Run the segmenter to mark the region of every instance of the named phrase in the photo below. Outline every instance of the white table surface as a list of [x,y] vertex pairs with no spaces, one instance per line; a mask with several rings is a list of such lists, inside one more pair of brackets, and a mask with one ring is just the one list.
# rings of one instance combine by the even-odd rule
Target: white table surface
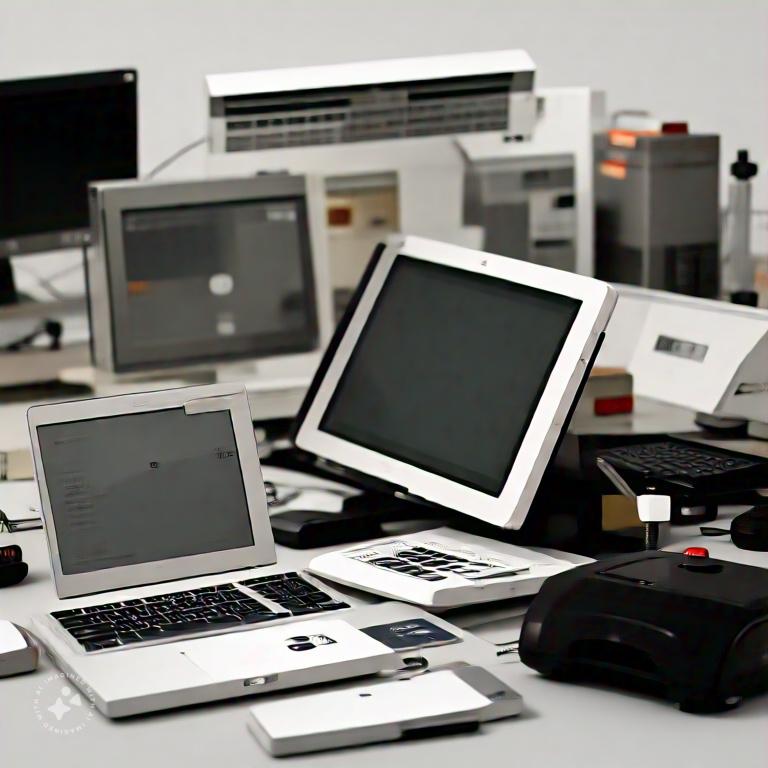
[[[664,701],[619,691],[547,681],[518,662],[509,663],[512,685],[524,696],[525,708],[521,717],[485,725],[480,733],[353,749],[285,759],[292,766],[338,767],[419,766],[450,768],[461,766],[515,766],[537,768],[618,768],[670,766],[765,768],[768,764],[768,695],[745,701],[737,710],[725,714],[705,716],[683,714]],[[247,699],[111,722],[98,713],[78,732],[62,736],[46,730],[36,718],[34,708],[35,690],[57,671],[45,658],[36,672],[0,680],[0,766],[67,768],[161,766],[259,766],[274,763],[246,730]],[[51,608],[56,601],[43,533],[39,531],[0,535],[0,544],[19,543],[31,570],[23,584],[0,591],[0,616],[27,626],[31,615]],[[749,553],[737,549],[727,540],[703,540],[694,529],[675,529],[667,546],[677,550],[692,543],[707,546],[713,556],[768,566],[768,553]],[[278,565],[283,571],[300,567],[316,553],[279,549]]]

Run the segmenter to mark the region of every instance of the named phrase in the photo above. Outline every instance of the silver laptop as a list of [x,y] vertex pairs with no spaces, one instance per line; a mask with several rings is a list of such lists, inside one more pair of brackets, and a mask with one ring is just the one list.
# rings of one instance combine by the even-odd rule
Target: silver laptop
[[251,570],[276,560],[265,495],[246,391],[234,385],[209,385],[31,407],[28,416],[35,469],[57,595],[63,599],[48,613],[35,619],[35,631],[58,665],[109,714],[126,714],[248,693],[243,684],[249,669],[230,669],[231,675],[217,685],[188,658],[190,644],[199,657],[234,656],[232,633],[304,619],[342,619],[348,604],[308,577],[274,568]]

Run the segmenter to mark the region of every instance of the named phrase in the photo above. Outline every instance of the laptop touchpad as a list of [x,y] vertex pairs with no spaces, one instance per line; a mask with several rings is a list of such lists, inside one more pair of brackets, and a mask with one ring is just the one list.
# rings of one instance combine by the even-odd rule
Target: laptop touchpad
[[384,668],[391,663],[397,664],[397,658],[390,649],[344,621],[338,620],[308,620],[252,631],[234,633],[214,638],[203,638],[185,643],[179,650],[191,662],[216,682],[262,678],[258,684],[264,684],[284,674],[299,673],[303,670],[346,664],[353,665],[362,661],[373,662],[371,671]]

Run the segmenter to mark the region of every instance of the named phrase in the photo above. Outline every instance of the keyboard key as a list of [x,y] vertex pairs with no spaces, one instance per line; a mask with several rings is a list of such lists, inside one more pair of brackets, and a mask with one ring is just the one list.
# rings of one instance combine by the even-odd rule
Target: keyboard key
[[279,618],[288,618],[291,614],[286,612],[280,613],[274,613],[262,611],[256,611],[243,615],[242,623],[248,624],[259,623],[265,621],[270,621]]
[[101,650],[112,647],[117,647],[121,646],[121,643],[117,637],[113,637],[102,641],[87,641],[83,643],[84,647],[86,651],[92,651]]
[[[219,626],[240,624],[243,618],[235,614],[221,614],[207,618],[207,620],[209,625]],[[274,619],[274,614],[271,615]]]
[[93,641],[100,641],[114,637],[116,634],[113,628],[108,625],[103,625],[99,628],[94,628],[70,630],[70,634],[78,640],[78,642]]
[[82,615],[82,609],[78,608],[70,609],[53,612],[51,614],[52,617],[59,619]]
[[86,627],[99,623],[98,620],[85,615],[76,615],[59,619],[59,623],[66,629],[70,629]]

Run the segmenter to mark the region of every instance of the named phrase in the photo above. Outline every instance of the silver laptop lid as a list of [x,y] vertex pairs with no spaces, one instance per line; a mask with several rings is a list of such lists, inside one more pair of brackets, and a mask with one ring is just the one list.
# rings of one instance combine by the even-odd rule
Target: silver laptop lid
[[209,385],[32,407],[28,415],[34,462],[57,593],[66,597],[235,569],[275,562],[275,552],[246,391],[234,385]]

